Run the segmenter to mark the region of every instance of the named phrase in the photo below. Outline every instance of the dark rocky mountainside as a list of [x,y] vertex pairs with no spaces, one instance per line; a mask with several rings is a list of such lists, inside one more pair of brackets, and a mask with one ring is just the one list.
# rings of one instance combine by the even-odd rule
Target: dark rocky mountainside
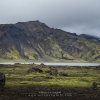
[[46,25],[45,24],[38,21],[30,21],[28,22],[19,22],[15,24],[0,24],[0,60],[3,61],[1,60],[8,61],[6,60],[23,61],[57,61],[68,61],[73,62],[71,61],[78,62],[88,61],[93,62],[99,62],[100,60],[100,43],[99,38],[98,38],[84,34],[78,35],[76,33],[72,33],[66,32],[62,30],[58,29],[50,28]]

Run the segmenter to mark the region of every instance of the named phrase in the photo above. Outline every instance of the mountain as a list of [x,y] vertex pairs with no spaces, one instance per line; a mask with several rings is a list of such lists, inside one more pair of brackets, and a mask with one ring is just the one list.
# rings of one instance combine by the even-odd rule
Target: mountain
[[85,34],[81,34],[80,37],[84,38],[90,40],[88,39],[100,40],[100,38],[98,37],[92,36]]
[[59,61],[78,62],[99,62],[100,60],[100,43],[99,38],[98,38],[84,34],[78,35],[75,33],[66,32],[62,30],[58,29],[50,28],[45,24],[38,21],[30,21],[28,22],[19,22],[15,24],[0,24],[0,61]]

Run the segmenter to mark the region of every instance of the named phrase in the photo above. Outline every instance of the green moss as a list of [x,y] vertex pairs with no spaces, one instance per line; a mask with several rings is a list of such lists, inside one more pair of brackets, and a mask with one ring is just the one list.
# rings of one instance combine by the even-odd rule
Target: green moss
[[42,47],[38,44],[38,50],[43,54],[45,54],[45,52]]
[[[100,82],[100,73],[99,71],[92,68],[88,69],[87,69],[83,67],[79,68],[69,67],[70,68],[66,67],[57,67],[58,71],[58,73],[62,71],[63,72],[67,73],[70,75],[67,77],[63,76],[59,76],[59,74],[57,77],[53,76],[50,76],[49,73],[45,73],[45,71],[48,71],[49,69],[49,67],[47,66],[43,67],[38,65],[22,65],[18,64],[20,65],[15,66],[17,65],[4,65],[7,67],[2,67],[1,66],[0,71],[5,73],[6,77],[6,86],[21,86],[26,85],[30,86],[29,85],[33,86],[35,85],[52,86],[60,86],[77,87],[91,87],[91,86],[94,81],[99,82]],[[34,67],[36,67],[42,69],[44,72],[42,73],[38,73],[37,72],[29,73],[28,75],[27,70],[31,67],[29,66]]]
[[6,52],[5,54],[1,55],[2,58],[7,59],[21,59],[19,52],[14,48],[16,47],[11,47],[13,48],[9,51],[11,52]]
[[24,54],[27,58],[31,60],[35,60],[36,59],[34,55],[37,55],[37,60],[39,57],[39,56],[37,52],[33,49],[29,47],[28,48],[24,48]]

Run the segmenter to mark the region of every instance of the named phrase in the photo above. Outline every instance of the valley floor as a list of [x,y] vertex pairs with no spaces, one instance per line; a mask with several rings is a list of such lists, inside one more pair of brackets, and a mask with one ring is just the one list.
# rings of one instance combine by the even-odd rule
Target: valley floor
[[[3,90],[1,91],[0,92],[0,100],[100,100],[99,96],[100,94],[100,88],[99,84],[98,87],[96,89],[92,89],[92,85],[94,81],[95,82],[100,83],[100,68],[96,66],[83,67],[75,66],[55,66],[57,67],[51,66],[53,67],[42,65],[44,64],[39,65],[33,64],[16,64],[14,65],[0,65],[0,72],[2,72],[5,74],[6,78],[6,83]],[[57,70],[57,75],[50,75],[50,69],[52,68]],[[36,68],[42,70],[43,72],[39,73],[41,72],[33,71],[32,73],[32,67],[33,69]],[[62,71],[63,75],[60,74]],[[31,70],[31,72],[28,71]]]

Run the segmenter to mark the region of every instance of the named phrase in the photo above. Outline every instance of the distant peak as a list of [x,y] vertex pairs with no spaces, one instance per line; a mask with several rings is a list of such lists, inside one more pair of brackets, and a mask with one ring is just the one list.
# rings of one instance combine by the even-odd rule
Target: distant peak
[[34,20],[36,21],[30,21],[22,22],[18,22],[15,24],[22,23],[32,23],[36,22],[41,23],[39,20]]
[[86,34],[83,34],[79,35],[79,36],[86,39],[94,39],[99,40],[99,37],[97,37],[90,35]]

